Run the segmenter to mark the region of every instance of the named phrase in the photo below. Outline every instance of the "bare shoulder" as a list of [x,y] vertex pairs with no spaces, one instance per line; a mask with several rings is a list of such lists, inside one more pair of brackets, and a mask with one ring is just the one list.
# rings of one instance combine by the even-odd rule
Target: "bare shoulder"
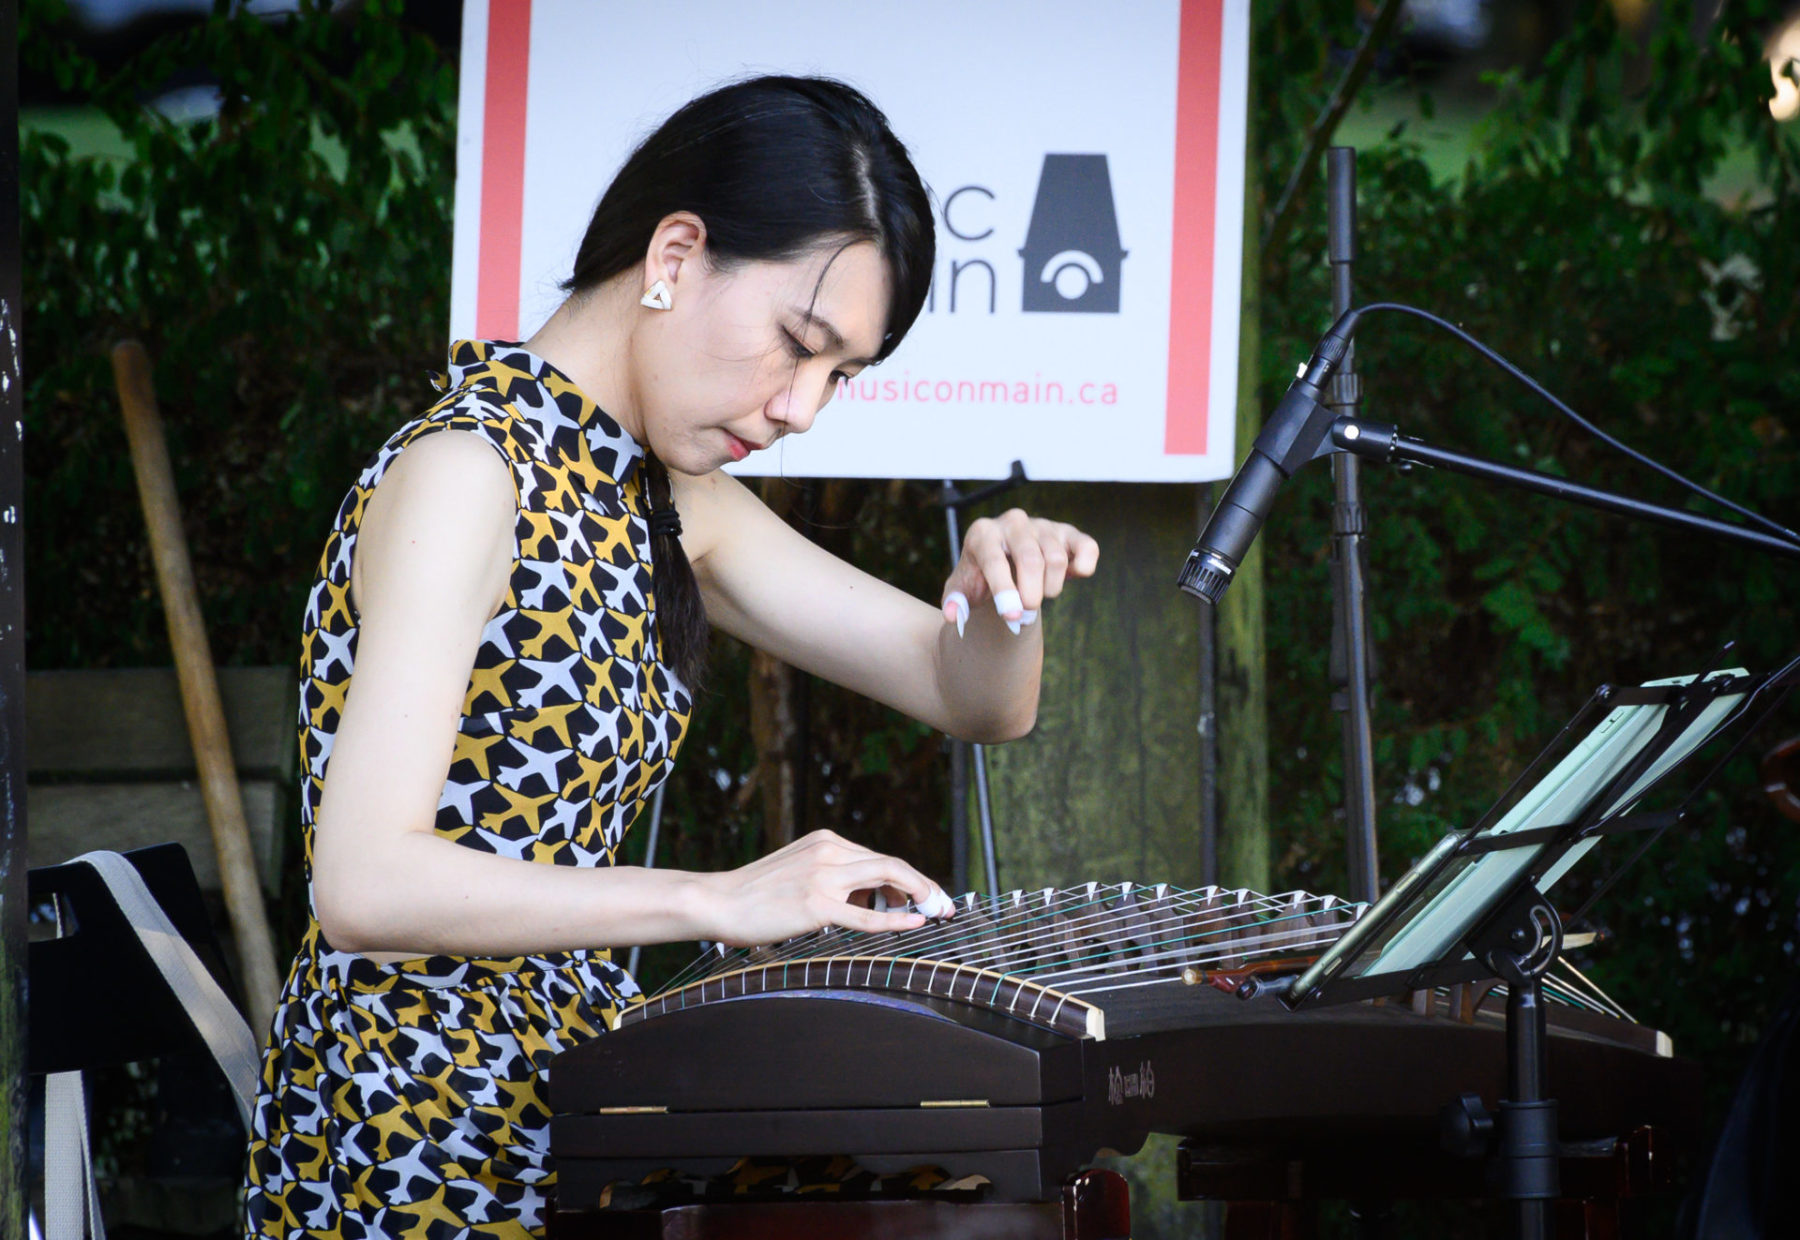
[[407,446],[386,471],[370,500],[362,521],[353,568],[353,592],[362,608],[383,596],[385,586],[429,573],[456,593],[470,592],[482,597],[503,594],[510,565],[518,499],[511,470],[492,444],[473,432],[444,429]]
[[472,430],[450,427],[422,436],[406,446],[386,471],[382,484],[395,477],[406,478],[424,486],[471,486],[510,496],[514,494],[511,470],[502,454],[491,441]]
[[407,446],[386,470],[371,499],[364,523],[365,532],[376,522],[403,520],[421,508],[441,517],[458,508],[477,520],[498,514],[508,519],[516,509],[517,495],[511,470],[493,445],[474,432],[448,428],[426,436]]

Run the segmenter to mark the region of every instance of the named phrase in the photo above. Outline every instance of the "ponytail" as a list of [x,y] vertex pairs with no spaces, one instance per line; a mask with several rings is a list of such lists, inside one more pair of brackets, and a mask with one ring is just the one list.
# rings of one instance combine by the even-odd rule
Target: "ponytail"
[[656,632],[660,662],[674,671],[692,695],[697,693],[707,667],[710,630],[696,578],[680,539],[681,525],[672,499],[672,488],[666,467],[653,456],[645,456],[648,515],[654,573]]

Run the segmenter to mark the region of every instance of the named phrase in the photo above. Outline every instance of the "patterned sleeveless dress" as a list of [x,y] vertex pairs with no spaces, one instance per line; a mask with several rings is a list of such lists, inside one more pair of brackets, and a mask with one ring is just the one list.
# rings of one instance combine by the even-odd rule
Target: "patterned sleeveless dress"
[[[306,609],[301,664],[302,817],[309,884],[315,816],[340,712],[352,682],[358,629],[349,596],[352,557],[365,504],[398,453],[427,435],[452,428],[481,435],[509,465],[518,493],[515,557],[505,602],[482,633],[435,822],[436,832],[468,848],[547,865],[613,865],[625,830],[672,765],[691,707],[688,690],[659,662],[641,447],[564,375],[519,346],[465,341],[454,344],[437,405],[393,436],[364,471],[337,514]],[[555,1053],[606,1030],[608,1016],[638,989],[603,949],[497,959],[433,956],[384,965],[332,948],[313,917],[294,961],[265,1052],[249,1147],[247,1237],[512,1236],[540,1235],[555,1171],[549,1158],[545,1071]]]

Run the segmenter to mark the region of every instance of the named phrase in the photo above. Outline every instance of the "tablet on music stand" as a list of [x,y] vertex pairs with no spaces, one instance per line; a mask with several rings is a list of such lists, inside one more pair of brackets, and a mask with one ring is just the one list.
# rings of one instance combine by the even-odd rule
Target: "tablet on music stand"
[[1791,685],[1795,664],[1772,675],[1752,675],[1741,668],[1655,681],[1634,688],[1602,686],[1479,822],[1447,835],[1281,995],[1289,1008],[1346,1002],[1480,980],[1495,975],[1474,945],[1490,922],[1525,895],[1538,900],[1606,835],[1667,827],[1680,818],[1681,808],[1654,814],[1636,811],[1646,791],[1749,708],[1765,687]]

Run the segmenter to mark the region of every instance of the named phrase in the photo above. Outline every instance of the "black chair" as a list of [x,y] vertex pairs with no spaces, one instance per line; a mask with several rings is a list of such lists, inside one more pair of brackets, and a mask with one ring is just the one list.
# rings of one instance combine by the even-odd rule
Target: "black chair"
[[[28,1072],[34,1075],[107,1066],[207,1050],[196,1028],[168,986],[99,875],[86,863],[74,862],[29,871],[28,902],[35,916],[56,900],[64,924],[60,937],[35,939],[29,946]],[[230,976],[185,848],[170,842],[124,853],[175,927],[241,1011],[241,998]]]
[[[198,1028],[166,981],[101,875],[88,863],[77,861],[29,871],[28,900],[33,924],[28,953],[28,1071],[34,1079],[33,1110],[43,1103],[35,1078],[49,1074],[100,1069],[153,1060],[152,1130],[143,1166],[154,1212],[156,1200],[183,1202],[177,1213],[187,1219],[207,1218],[195,1234],[225,1234],[220,1219],[235,1219],[235,1196],[247,1140],[234,1096]],[[241,1003],[185,849],[174,842],[122,853],[172,924],[228,998],[241,1010]],[[88,1078],[136,1089],[123,1076],[102,1071]],[[34,1179],[40,1174],[42,1151],[33,1142]],[[43,1129],[34,1116],[33,1135]]]

